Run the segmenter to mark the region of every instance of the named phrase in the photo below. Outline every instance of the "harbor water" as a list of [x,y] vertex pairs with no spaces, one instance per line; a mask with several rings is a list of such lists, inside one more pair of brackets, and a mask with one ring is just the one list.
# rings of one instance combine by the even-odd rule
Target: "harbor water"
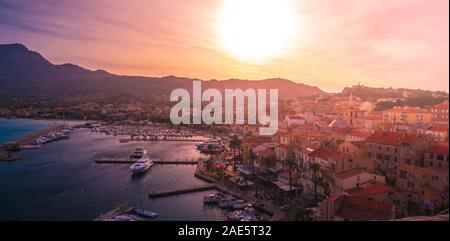
[[115,137],[91,132],[87,129],[77,129],[70,135],[70,139],[50,143],[37,150],[22,151],[18,154],[24,159],[14,162],[0,162],[0,220],[91,220],[113,209],[122,203],[128,201],[136,207],[158,212],[160,216],[155,220],[223,220],[224,214],[219,208],[204,206],[202,200],[204,195],[213,191],[186,194],[153,199],[148,199],[148,192],[155,190],[162,190],[187,187],[206,183],[194,177],[195,165],[155,165],[143,175],[138,177],[133,177],[127,164],[94,164],[94,159],[103,154],[126,156],[139,144],[146,148],[153,159],[174,160],[196,159],[201,156],[195,149],[195,142],[148,142],[142,143],[132,142],[124,144],[118,142],[119,136]]

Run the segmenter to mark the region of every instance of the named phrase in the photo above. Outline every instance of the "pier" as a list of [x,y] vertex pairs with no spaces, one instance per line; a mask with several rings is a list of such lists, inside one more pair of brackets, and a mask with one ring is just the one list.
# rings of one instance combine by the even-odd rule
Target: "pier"
[[[136,162],[132,161],[126,158],[105,157],[104,157],[101,157],[94,160],[94,162],[98,164],[132,164]],[[199,162],[199,160],[179,160],[169,161],[159,160],[157,161],[153,161],[154,164],[163,165],[197,165]]]
[[134,207],[130,206],[131,205],[127,202],[118,206],[118,207],[111,211],[98,217],[99,218],[94,219],[94,221],[104,221],[113,219],[116,216],[121,215],[125,213],[132,212],[130,211],[134,210]]
[[148,194],[149,198],[156,198],[182,194],[189,193],[204,191],[212,190],[216,189],[216,185],[214,184],[204,184],[206,185],[194,186],[186,188],[182,188],[170,190],[158,191],[153,191]]
[[60,131],[66,127],[63,125],[58,125],[46,129],[35,132],[19,138],[14,142],[18,144],[19,145],[26,145],[31,141],[41,136],[44,136],[52,132],[56,132]]
[[98,158],[94,160],[95,163],[100,164],[132,164],[136,162],[128,159],[112,158]]

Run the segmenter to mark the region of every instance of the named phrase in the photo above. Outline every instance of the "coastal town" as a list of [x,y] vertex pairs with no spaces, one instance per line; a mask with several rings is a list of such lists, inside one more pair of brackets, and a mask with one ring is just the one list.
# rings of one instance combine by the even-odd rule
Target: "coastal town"
[[[207,205],[215,205],[229,212],[225,217],[230,220],[287,220],[306,221],[371,220],[395,220],[414,217],[431,217],[448,214],[449,194],[448,173],[448,97],[433,97],[434,103],[421,107],[404,105],[401,98],[363,98],[351,93],[347,96],[333,96],[284,100],[280,106],[281,117],[277,134],[272,136],[259,136],[257,125],[186,125],[176,126],[163,121],[168,114],[171,106],[134,103],[115,105],[103,105],[88,103],[74,107],[62,109],[29,107],[14,111],[4,108],[0,110],[1,115],[8,118],[23,117],[32,118],[37,116],[44,117],[66,118],[72,116],[70,111],[77,112],[77,118],[85,121],[77,128],[90,128],[92,132],[98,132],[113,136],[120,136],[120,143],[160,141],[174,141],[195,142],[197,150],[208,157],[200,160],[172,160],[172,164],[184,164],[197,165],[195,176],[210,184],[178,190],[166,190],[165,194],[149,193],[149,197],[161,195],[174,195],[205,190],[218,190],[216,194],[205,196],[203,202]],[[59,132],[68,133],[74,128],[64,127]],[[24,145],[39,144],[34,138]],[[112,163],[107,160],[101,160],[96,163]]]

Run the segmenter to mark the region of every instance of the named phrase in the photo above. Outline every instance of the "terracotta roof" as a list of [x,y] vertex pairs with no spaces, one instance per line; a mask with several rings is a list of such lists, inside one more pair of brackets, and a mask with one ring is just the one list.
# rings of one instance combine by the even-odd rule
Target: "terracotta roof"
[[353,142],[349,142],[356,147],[361,150],[365,150],[366,148],[366,142],[362,141],[351,141]]
[[320,147],[309,154],[310,157],[314,158],[327,159],[332,156],[335,152],[328,148],[324,147]]
[[358,186],[356,187],[345,190],[345,194],[346,193],[350,195],[353,195],[351,194],[356,193],[364,189],[363,187]]
[[377,211],[385,213],[390,213],[394,210],[394,205],[391,203],[386,203],[367,199],[358,197],[349,196],[345,196],[344,198],[344,202],[351,205],[352,206],[354,206],[366,209],[371,210]]
[[366,138],[370,137],[372,133],[360,131],[350,131],[350,132],[345,135],[349,135],[354,136],[365,138]]
[[388,193],[394,190],[394,187],[393,187],[389,185],[377,182],[375,182],[371,185],[366,187],[359,191],[352,193],[351,196],[360,197],[370,196],[384,193]]
[[449,147],[447,146],[439,146],[435,145],[437,146],[431,146],[427,151],[428,153],[437,154],[447,155],[448,157],[449,151]]
[[365,171],[355,168],[351,169],[340,173],[338,174],[336,174],[336,178],[340,179],[344,179],[360,174],[365,172]]
[[449,109],[449,105],[448,101],[444,101],[446,102],[443,102],[432,107],[432,109]]
[[367,221],[384,220],[388,220],[392,218],[390,214],[378,213],[376,213],[357,208],[350,207],[346,206],[342,206],[336,213],[335,216],[341,217],[341,218],[354,221]]
[[429,113],[429,111],[425,109],[419,108],[409,107],[405,107],[403,108],[395,108],[384,111],[387,112],[404,113]]
[[386,132],[378,131],[374,133],[368,138],[367,137],[367,142],[372,142],[386,144],[395,145],[399,145],[403,143],[404,142],[415,142],[419,140],[421,136],[420,135],[404,133]]

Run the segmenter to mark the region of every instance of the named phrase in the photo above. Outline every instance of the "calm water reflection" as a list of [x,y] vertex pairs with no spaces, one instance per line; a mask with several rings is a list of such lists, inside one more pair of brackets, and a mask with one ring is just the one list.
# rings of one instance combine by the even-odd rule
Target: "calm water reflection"
[[[92,133],[87,130],[75,130],[70,139],[48,144],[41,149],[22,152],[20,154],[25,159],[12,163],[0,163],[0,220],[92,220],[100,214],[109,211],[124,201],[130,201],[133,205],[146,208],[160,213],[158,220],[223,220],[223,214],[220,209],[203,206],[202,199],[204,192],[154,199],[148,199],[147,194],[151,190],[195,185],[205,183],[193,176],[195,166],[171,165],[156,165],[144,175],[133,179],[127,165],[100,165],[93,162],[94,158],[103,153],[109,153],[113,155],[128,155],[138,143],[119,144],[118,137],[106,136],[99,133]],[[194,149],[194,143],[176,142],[153,142],[143,144],[149,151],[151,157],[157,159],[172,160],[190,158],[197,158],[201,155]]]

